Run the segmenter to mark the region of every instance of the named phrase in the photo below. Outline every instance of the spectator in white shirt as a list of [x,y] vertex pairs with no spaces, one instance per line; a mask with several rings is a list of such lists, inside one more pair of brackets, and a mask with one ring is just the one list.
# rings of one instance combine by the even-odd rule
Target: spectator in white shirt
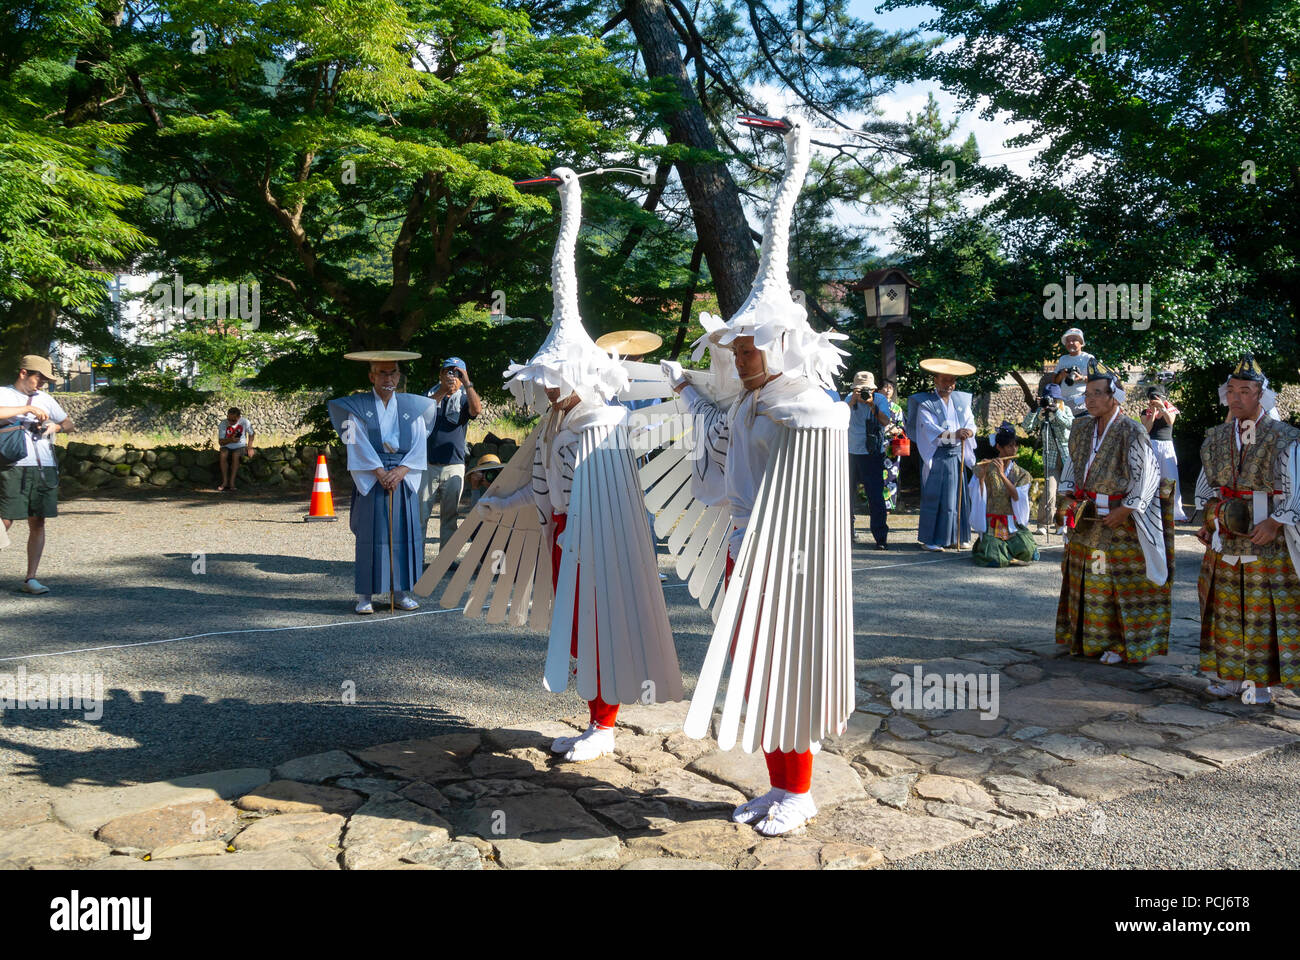
[[228,410],[226,418],[218,423],[217,427],[220,452],[219,456],[222,482],[217,491],[236,490],[235,480],[241,457],[251,458],[254,453],[253,445],[254,433],[249,422],[237,407],[233,407]]
[[1061,338],[1067,353],[1059,358],[1052,377],[1052,382],[1061,387],[1063,401],[1075,417],[1086,415],[1084,400],[1088,363],[1094,356],[1082,350],[1085,341],[1082,330],[1078,328],[1069,328]]
[[45,543],[45,519],[57,515],[58,471],[52,439],[55,433],[72,431],[74,423],[54,398],[42,388],[54,381],[53,369],[47,358],[29,354],[21,359],[17,378],[12,387],[0,387],[0,416],[7,413],[29,427],[25,431],[26,455],[0,470],[0,515],[6,535],[15,520],[26,519],[28,523],[27,568],[22,591],[32,594],[44,594],[50,591],[35,578]]

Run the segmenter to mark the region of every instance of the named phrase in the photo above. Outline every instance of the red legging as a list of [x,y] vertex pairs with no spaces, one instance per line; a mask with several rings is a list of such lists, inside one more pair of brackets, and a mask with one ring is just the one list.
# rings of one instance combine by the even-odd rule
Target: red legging
[[[813,755],[811,751],[800,753],[793,751],[764,751],[771,785],[775,788],[784,789],[793,793],[806,793],[810,791],[812,773]],[[729,553],[725,562],[725,582],[728,586],[734,567],[734,563]],[[732,652],[734,653],[735,641],[733,637]]]
[[[597,698],[589,702],[590,722],[601,728],[611,728],[615,726],[619,705],[606,703],[599,697],[599,655],[597,650]],[[564,531],[567,520],[567,514],[558,514],[552,513],[552,569],[553,591],[557,585],[561,556],[561,550],[557,542],[558,536]],[[575,578],[575,613],[571,644],[571,656],[576,657],[578,646],[578,620],[576,615],[577,597],[577,586],[580,581]]]

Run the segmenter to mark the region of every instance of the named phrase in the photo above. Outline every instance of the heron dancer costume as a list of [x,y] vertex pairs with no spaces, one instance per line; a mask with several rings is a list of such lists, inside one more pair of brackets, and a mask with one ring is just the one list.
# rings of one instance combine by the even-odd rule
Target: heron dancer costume
[[[1063,468],[1061,487],[1083,512],[1067,515],[1068,537],[1062,561],[1063,581],[1058,605],[1056,639],[1076,655],[1099,656],[1103,663],[1140,662],[1168,652],[1173,570],[1172,481],[1163,481],[1145,429],[1122,412],[1124,396],[1117,374],[1094,359],[1089,362],[1088,381],[1106,380],[1116,405],[1108,418],[1084,417],[1073,421],[1068,442],[1070,456]],[[1133,512],[1117,529],[1106,527],[1100,520],[1122,504]]]
[[748,298],[729,322],[702,314],[706,335],[697,342],[697,360],[705,348],[731,350],[738,337],[751,337],[774,378],[722,409],[691,384],[693,375],[668,361],[663,365],[694,414],[701,449],[693,464],[693,487],[702,503],[727,503],[735,527],[727,539],[729,580],[683,730],[693,738],[708,736],[719,686],[729,659],[729,680],[717,737],[721,749],[764,750],[773,790],[738,807],[733,818],[771,836],[797,828],[817,813],[810,793],[813,755],[824,737],[842,732],[855,704],[847,450],[848,406],[831,400],[824,390],[843,353],[831,342],[838,334],[818,334],[808,325],[804,308],[793,300],[787,276],[788,232],[796,199],[809,163],[809,135],[799,122],[742,118],[742,122],[779,129],[784,133],[787,166],[765,226],[759,270]]
[[[1300,689],[1300,475],[1300,431],[1265,414],[1276,402],[1266,378],[1248,353],[1229,378],[1261,383],[1261,404],[1254,419],[1242,422],[1235,418],[1208,431],[1201,449],[1202,468],[1196,485],[1196,508],[1205,510],[1205,524],[1212,536],[1197,581],[1202,613],[1200,669],[1219,678],[1211,693],[1238,695],[1247,681],[1254,685],[1254,702],[1271,700],[1270,685]],[[1247,532],[1267,517],[1283,525],[1281,533],[1269,544],[1254,544]],[[1226,403],[1226,382],[1220,392]]]
[[[1039,559],[1038,547],[1029,531],[1029,491],[1032,479],[1028,472],[1013,460],[1002,463],[994,460],[988,467],[1007,479],[1018,496],[1013,502],[1006,484],[999,476],[972,476],[968,485],[972,529],[980,535],[973,547],[972,558],[976,565],[990,567],[1007,567],[1014,561],[1026,563]],[[1016,440],[1015,428],[1005,420],[998,431],[989,438],[994,447]]]
[[[420,575],[423,558],[423,526],[420,522],[419,488],[426,465],[427,439],[435,423],[435,404],[426,397],[394,391],[386,404],[377,388],[367,392],[331,400],[328,404],[329,417],[347,450],[347,467],[354,483],[349,522],[355,538],[354,578],[358,613],[372,613],[371,594],[396,592],[396,604],[407,611],[419,606],[408,594]],[[402,351],[368,351],[345,354],[346,358],[374,364],[418,359],[420,354]],[[408,473],[391,493],[382,489],[374,469],[391,470],[399,466],[407,467]]]
[[532,601],[532,627],[551,629],[544,674],[544,688],[561,693],[575,677],[578,694],[589,702],[590,725],[581,736],[557,738],[551,749],[571,760],[590,760],[612,752],[618,704],[683,700],[682,683],[626,423],[627,409],[606,401],[629,384],[625,367],[595,345],[580,322],[576,287],[575,254],[580,218],[579,175],[561,166],[552,177],[530,182],[559,184],[562,223],[552,265],[554,311],[550,333],[532,361],[507,368],[507,384],[516,398],[538,410],[546,406],[546,389],[559,390],[551,408],[481,499],[475,511],[417,584],[416,593],[428,595],[467,542],[470,549],[440,600],[445,608],[455,605],[478,570],[464,613],[476,617],[495,585],[486,621],[503,622],[509,609],[511,622],[522,626]]

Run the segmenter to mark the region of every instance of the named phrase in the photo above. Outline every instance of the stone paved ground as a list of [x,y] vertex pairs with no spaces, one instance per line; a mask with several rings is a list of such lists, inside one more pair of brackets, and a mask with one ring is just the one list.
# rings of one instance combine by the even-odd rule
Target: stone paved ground
[[[300,505],[233,501],[174,505],[80,504],[61,521],[49,555],[50,598],[0,594],[0,669],[103,670],[113,687],[102,724],[14,710],[0,719],[0,867],[103,867],[116,869],[367,868],[707,868],[904,866],[1063,822],[1093,822],[1099,809],[1175,783],[1206,782],[1295,751],[1300,738],[1300,699],[1264,707],[1208,700],[1195,673],[1195,544],[1181,532],[1172,653],[1141,667],[1108,667],[1063,656],[1050,639],[1060,545],[1044,550],[1044,563],[1012,571],[977,571],[964,556],[925,556],[907,542],[909,517],[893,517],[895,551],[853,553],[859,706],[846,735],[824,745],[813,784],[822,812],[802,834],[772,841],[728,821],[730,808],[767,785],[763,759],[682,737],[682,705],[626,708],[616,757],[576,766],[552,760],[549,739],[586,723],[561,719],[576,701],[541,693],[537,679],[544,639],[446,615],[352,621],[336,628],[347,577],[345,523],[303,534]],[[983,674],[998,681],[998,717],[982,721],[972,710],[892,709],[891,679],[918,664],[926,675]],[[708,638],[707,616],[671,581],[666,588],[688,692]],[[338,706],[339,679],[357,678],[358,706]],[[208,550],[208,574],[191,574],[191,551]],[[11,573],[20,550],[0,554],[0,573]],[[74,647],[144,643],[80,654]],[[1234,866],[1230,851],[1209,865]]]
[[870,666],[859,671],[860,704],[844,735],[826,742],[815,764],[814,794],[822,810],[813,823],[793,835],[772,840],[727,819],[733,806],[767,788],[762,755],[718,751],[714,742],[689,740],[679,731],[685,704],[624,707],[616,756],[578,765],[558,761],[546,750],[552,738],[585,726],[585,718],[464,732],[290,759],[275,767],[228,770],[167,782],[79,793],[16,806],[0,814],[0,868],[176,869],[530,869],[863,869],[892,864],[1045,817],[1095,817],[1093,804],[1213,772],[1300,743],[1300,699],[1289,697],[1269,707],[1205,699],[1200,679],[1164,665],[1107,669],[1040,646],[1008,647],[919,664],[927,675],[997,675],[1000,693],[997,718],[984,719],[974,710],[891,709],[892,669]]

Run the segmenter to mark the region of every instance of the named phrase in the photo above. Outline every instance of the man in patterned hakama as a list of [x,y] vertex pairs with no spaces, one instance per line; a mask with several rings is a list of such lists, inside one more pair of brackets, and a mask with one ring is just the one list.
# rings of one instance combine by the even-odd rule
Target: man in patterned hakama
[[1244,702],[1264,703],[1272,700],[1271,686],[1300,689],[1300,476],[1300,430],[1267,416],[1275,401],[1265,376],[1247,354],[1219,391],[1232,416],[1228,423],[1209,429],[1201,450],[1202,468],[1196,487],[1196,502],[1206,518],[1197,538],[1207,547],[1197,585],[1202,612],[1200,670],[1217,678],[1208,691],[1215,696],[1241,696]]
[[1117,375],[1095,359],[1090,362],[1084,397],[1088,416],[1073,422],[1069,442],[1070,457],[1064,468],[1061,482],[1068,535],[1062,562],[1063,580],[1057,614],[1056,642],[1068,645],[1072,654],[1099,658],[1105,664],[1141,662],[1168,651],[1173,571],[1172,481],[1163,481],[1145,429],[1122,413],[1124,394]]
[[727,588],[683,730],[692,738],[708,737],[720,683],[728,662],[731,670],[716,739],[724,751],[740,742],[744,751],[764,750],[772,790],[737,807],[732,818],[772,837],[801,827],[818,812],[811,793],[813,757],[824,737],[841,732],[854,707],[850,521],[847,450],[848,406],[831,400],[825,390],[843,359],[830,334],[814,332],[790,291],[787,262],[789,220],[809,163],[809,133],[801,123],[742,117],[752,125],[779,129],[785,136],[787,166],[765,226],[759,269],[748,298],[730,320],[701,315],[705,332],[699,347],[731,352],[743,389],[738,400],[722,409],[691,384],[691,374],[672,361],[663,361],[664,372],[690,408],[701,447],[694,461],[692,483],[697,498],[706,503],[728,502],[734,526],[726,551]]
[[345,445],[354,486],[350,511],[350,526],[355,538],[355,568],[356,614],[373,614],[372,594],[389,593],[396,607],[412,611],[419,606],[409,593],[420,574],[423,558],[424,529],[420,520],[419,489],[426,462],[427,439],[434,426],[435,403],[425,397],[395,391],[401,377],[399,361],[419,358],[420,354],[401,351],[369,351],[346,354],[346,358],[369,363],[372,391],[332,400],[327,404],[331,423]]
[[1013,564],[1023,564],[1039,559],[1038,549],[1029,530],[1029,492],[1031,478],[1027,471],[1015,462],[1018,443],[1014,426],[1005,421],[991,439],[997,453],[996,458],[977,465],[968,487],[971,509],[972,529],[980,535],[973,546],[972,559],[976,565],[990,567],[1006,567]]

